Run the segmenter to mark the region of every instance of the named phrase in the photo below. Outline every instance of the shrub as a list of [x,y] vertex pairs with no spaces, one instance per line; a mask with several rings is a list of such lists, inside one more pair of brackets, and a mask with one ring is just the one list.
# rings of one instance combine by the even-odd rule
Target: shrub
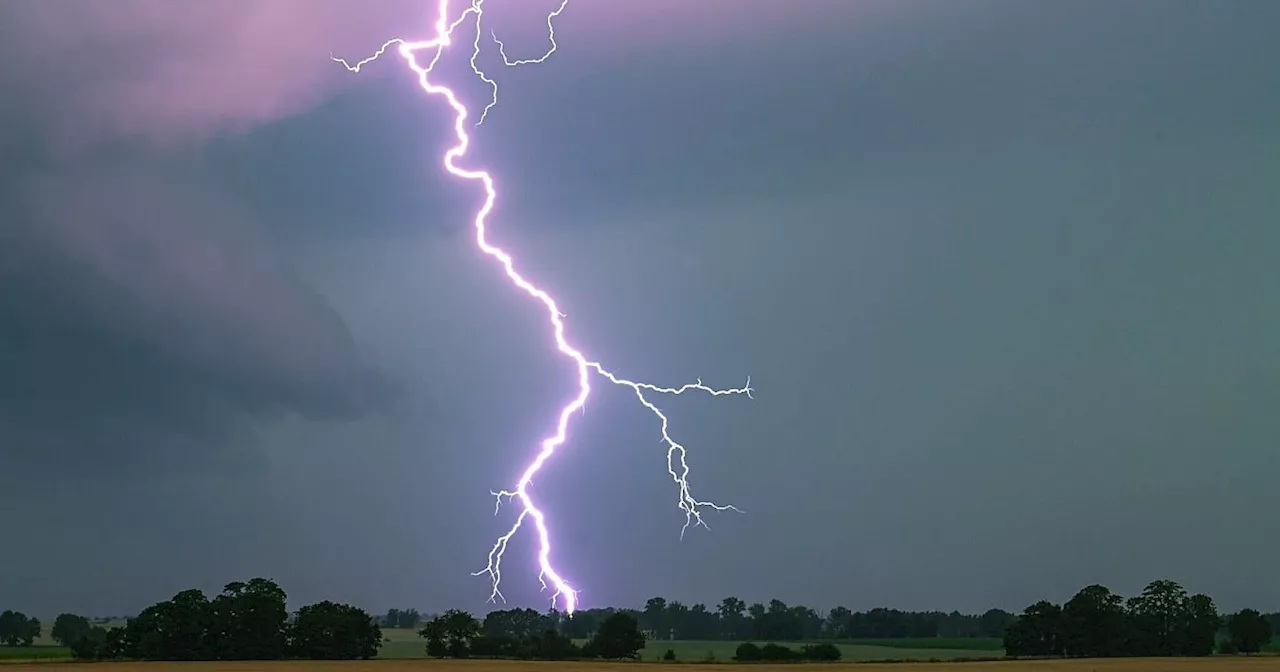
[[792,660],[794,657],[794,651],[788,647],[774,643],[767,643],[760,648],[761,660],[776,662]]
[[839,661],[842,655],[840,649],[830,642],[826,643],[814,644],[804,646],[802,652],[803,658],[810,661],[831,662]]
[[762,655],[761,648],[752,642],[745,642],[737,646],[733,660],[741,662],[749,662],[762,660]]

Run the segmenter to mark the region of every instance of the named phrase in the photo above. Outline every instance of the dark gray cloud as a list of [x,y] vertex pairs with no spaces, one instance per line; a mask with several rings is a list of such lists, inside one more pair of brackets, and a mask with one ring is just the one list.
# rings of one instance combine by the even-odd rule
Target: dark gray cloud
[[4,379],[0,384],[0,418],[8,431],[4,451],[37,463],[100,468],[107,464],[136,468],[234,444],[243,419],[297,412],[316,417],[360,415],[385,394],[384,383],[363,363],[343,322],[321,298],[294,279],[265,246],[255,240],[251,222],[206,184],[180,173],[125,163],[89,165],[31,176],[8,183],[3,270]]
[[384,406],[394,386],[363,358],[341,318],[302,280],[264,234],[268,219],[204,169],[195,150],[210,138],[251,128],[305,109],[331,92],[341,78],[313,48],[326,35],[336,44],[374,39],[397,9],[391,2],[363,14],[348,7],[314,11],[272,40],[273,26],[300,8],[288,0],[180,10],[148,2],[78,4],[55,0],[47,3],[12,3],[0,8],[0,23],[13,30],[0,49],[0,81],[15,103],[0,111],[0,142],[7,159],[0,171],[0,280],[0,362],[0,455],[8,479],[21,471],[58,465],[63,473],[163,473],[213,465],[247,466],[243,459],[254,454],[254,422],[296,413],[315,418],[352,418]]

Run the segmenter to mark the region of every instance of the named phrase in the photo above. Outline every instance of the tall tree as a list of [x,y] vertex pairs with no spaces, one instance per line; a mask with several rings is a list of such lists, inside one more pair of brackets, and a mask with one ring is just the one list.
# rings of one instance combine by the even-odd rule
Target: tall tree
[[719,619],[721,639],[732,640],[745,638],[749,634],[747,630],[747,618],[744,614],[746,607],[746,603],[736,597],[725,597],[716,608]]
[[656,639],[669,639],[671,635],[671,627],[668,617],[667,609],[668,605],[666,599],[661,597],[654,597],[647,600],[642,616],[641,627],[653,633]]
[[217,658],[224,660],[278,660],[286,655],[287,594],[275,581],[262,578],[254,578],[247,582],[233,582],[226,585],[222,593],[211,602],[211,616],[212,644]]
[[1063,648],[1061,635],[1062,621],[1062,609],[1056,604],[1043,600],[1026,608],[1005,633],[1004,644],[1007,655],[1014,657],[1039,656],[1059,656],[1063,654]]
[[64,613],[57,616],[50,633],[51,638],[63,646],[69,647],[87,634],[91,627],[87,618],[69,613]]
[[824,619],[818,612],[808,606],[798,605],[790,608],[787,615],[788,630],[786,634],[790,635],[793,640],[821,638]]
[[210,635],[212,620],[211,604],[202,591],[193,589],[180,592],[168,601],[158,603],[143,610],[135,619],[130,619],[125,629],[125,633],[130,649],[128,657],[144,660],[163,661],[193,661],[214,659],[214,649]]
[[1186,591],[1182,586],[1171,580],[1158,580],[1149,584],[1140,595],[1130,598],[1127,605],[1131,627],[1130,652],[1135,655],[1158,656],[1173,656],[1181,654],[1186,647],[1186,636],[1189,619],[1189,598]]
[[383,617],[383,626],[387,628],[398,628],[401,616],[400,610],[396,608],[390,608]]
[[1016,615],[1000,609],[993,608],[983,613],[978,619],[978,631],[981,636],[998,638],[1003,636],[1008,627],[1017,618]]
[[[471,643],[481,636],[482,626],[470,613],[457,609],[451,609],[425,623],[419,634],[427,640],[427,655],[434,657],[468,658],[471,654]],[[513,637],[498,635],[505,639],[513,639]]]
[[354,606],[324,601],[302,607],[289,628],[289,650],[294,657],[311,660],[342,660],[369,659],[375,657],[382,644],[382,630],[367,612]]
[[1273,636],[1272,625],[1266,617],[1256,610],[1252,609],[1245,609],[1228,617],[1227,624],[1229,640],[1236,651],[1248,654],[1258,653],[1269,644]]
[[401,610],[399,614],[399,619],[396,627],[404,629],[412,629],[417,627],[421,621],[421,613],[416,609],[411,608],[409,609]]
[[628,613],[620,612],[609,615],[602,621],[596,634],[588,645],[588,649],[593,656],[609,659],[634,659],[645,646],[645,638],[635,617]]
[[28,647],[33,645],[35,639],[39,637],[42,629],[40,622],[33,617],[28,617],[20,612],[7,610],[0,614],[0,642],[8,646],[17,646]]
[[719,623],[716,614],[708,609],[707,605],[699,603],[689,608],[683,637],[693,640],[713,640],[719,637]]
[[481,632],[485,637],[520,639],[539,635],[547,630],[554,628],[551,618],[532,609],[521,609],[499,610],[488,613],[485,618],[481,627]]
[[1076,657],[1106,657],[1122,655],[1126,647],[1125,627],[1126,621],[1123,598],[1103,586],[1095,584],[1084,588],[1063,606],[1061,624],[1062,644],[1065,655]]
[[853,614],[848,608],[841,606],[837,606],[828,612],[824,627],[824,632],[825,636],[835,639],[839,639],[851,637],[850,632],[851,621]]
[[768,629],[767,609],[762,603],[753,603],[747,608],[748,618],[748,630],[752,638],[757,639],[765,639],[769,638]]
[[1209,656],[1215,652],[1217,635],[1222,626],[1222,620],[1212,599],[1204,594],[1191,595],[1187,602],[1186,613],[1187,620],[1184,627],[1180,655],[1191,656]]
[[768,610],[766,614],[764,631],[769,639],[792,641],[799,639],[799,625],[795,618],[795,614],[785,602],[775,598],[770,600]]

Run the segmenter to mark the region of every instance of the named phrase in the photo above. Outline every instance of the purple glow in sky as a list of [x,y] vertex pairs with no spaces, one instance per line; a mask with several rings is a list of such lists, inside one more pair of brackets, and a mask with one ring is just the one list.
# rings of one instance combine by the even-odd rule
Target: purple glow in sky
[[[471,139],[468,130],[469,111],[452,89],[431,79],[432,71],[453,42],[454,32],[470,18],[475,31],[470,62],[473,73],[492,87],[493,96],[478,118],[477,127],[497,102],[498,85],[475,64],[485,35],[483,0],[475,0],[452,19],[449,0],[438,0],[433,39],[422,41],[389,40],[372,56],[351,65],[343,59],[333,58],[354,73],[394,46],[416,76],[423,90],[431,95],[443,97],[454,112],[454,131],[457,143],[444,154],[444,166],[449,173],[466,180],[481,182],[486,197],[474,218],[476,243],[480,250],[500,263],[511,284],[545,306],[558,351],[574,363],[578,380],[577,394],[560,409],[555,432],[541,441],[539,451],[524,467],[514,489],[495,492],[499,508],[503,499],[519,499],[522,509],[509,531],[499,537],[490,551],[487,566],[475,575],[488,575],[492,581],[491,600],[501,599],[502,560],[509,543],[529,517],[533,519],[538,541],[538,576],[545,590],[550,582],[553,606],[562,597],[564,612],[572,614],[578,605],[577,591],[556,569],[552,561],[552,543],[547,514],[537,506],[529,490],[533,480],[557,449],[568,441],[570,418],[583,409],[591,390],[592,372],[614,384],[631,388],[640,403],[660,421],[662,442],[666,444],[668,469],[679,490],[678,504],[687,517],[681,535],[693,524],[704,525],[702,510],[739,510],[734,507],[696,499],[690,490],[685,447],[670,436],[668,417],[646,397],[646,393],[677,394],[695,390],[715,395],[751,394],[750,380],[741,388],[715,389],[698,382],[674,388],[622,379],[590,359],[567,340],[565,318],[554,297],[520,274],[510,253],[490,243],[486,235],[488,215],[492,212],[497,196],[494,179],[487,171],[462,168],[456,161],[466,155]],[[554,22],[569,2],[564,0],[546,18],[551,46],[540,58],[512,59],[501,42],[494,36],[507,66],[541,63],[555,52]],[[427,58],[425,66],[419,59],[421,54]]]

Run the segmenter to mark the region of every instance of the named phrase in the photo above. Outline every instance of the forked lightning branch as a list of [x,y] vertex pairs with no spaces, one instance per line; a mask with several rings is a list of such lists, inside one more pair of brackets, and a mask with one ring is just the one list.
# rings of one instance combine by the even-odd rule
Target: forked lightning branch
[[[538,450],[521,469],[513,489],[494,492],[498,506],[509,500],[518,500],[521,510],[511,527],[497,539],[488,554],[486,567],[474,575],[490,577],[492,585],[491,600],[501,600],[502,561],[510,540],[531,522],[538,541],[538,577],[544,589],[551,588],[553,607],[561,599],[563,611],[572,614],[577,606],[577,590],[554,568],[552,535],[547,514],[539,508],[530,492],[530,483],[568,438],[571,418],[583,408],[596,379],[629,389],[657,421],[662,443],[666,446],[668,469],[678,491],[678,505],[686,517],[681,537],[690,525],[706,525],[702,516],[708,510],[739,510],[734,507],[695,498],[690,487],[686,448],[671,435],[668,417],[650,398],[696,392],[714,395],[751,395],[750,378],[742,388],[715,389],[698,381],[676,387],[666,387],[620,378],[571,344],[566,335],[565,318],[554,297],[521,274],[511,254],[489,242],[488,219],[497,198],[496,184],[490,172],[464,167],[458,162],[466,156],[471,140],[469,129],[480,125],[498,102],[498,84],[477,63],[485,44],[484,0],[452,3],[448,0],[436,0],[433,37],[424,41],[388,40],[369,58],[351,64],[335,56],[334,60],[356,73],[394,47],[425,93],[443,100],[453,111],[455,143],[443,156],[444,169],[455,177],[480,184],[484,198],[474,217],[475,242],[482,253],[495,260],[515,288],[543,305],[559,353],[574,363],[578,381],[577,394],[560,409],[554,431],[540,441]],[[473,73],[490,87],[491,96],[472,125],[469,110],[450,87],[433,80],[433,71],[452,45],[459,30],[471,31],[469,62]],[[542,63],[556,51],[555,22],[569,2],[565,0],[545,18],[550,46],[539,58],[511,59],[504,43],[491,33],[486,37],[497,46],[504,64],[510,67]]]

